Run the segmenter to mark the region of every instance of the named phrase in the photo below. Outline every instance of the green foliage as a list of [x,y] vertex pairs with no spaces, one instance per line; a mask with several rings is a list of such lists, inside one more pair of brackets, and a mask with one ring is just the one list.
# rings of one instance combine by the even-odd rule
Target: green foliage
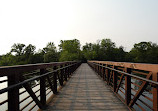
[[63,40],[65,41],[61,40],[59,46],[60,52],[60,56],[59,61],[69,61],[80,60],[81,56],[80,44],[79,40],[75,39],[71,40]]
[[16,54],[14,55],[20,56],[24,54],[24,52],[25,48],[24,50],[25,46],[24,44],[16,43],[18,44],[14,44],[12,47],[11,52],[14,52]]
[[97,48],[98,48],[96,44],[89,43],[85,43],[87,44],[83,46],[83,53],[84,57],[88,60],[93,60],[97,59]]
[[49,42],[45,48],[43,48],[44,56],[44,62],[54,62],[58,61],[58,54],[55,46],[53,42]]
[[142,42],[135,44],[134,45],[130,52],[125,52],[123,46],[117,47],[116,46],[114,42],[113,42],[109,39],[103,39],[96,42],[98,43],[86,43],[82,48],[82,50],[80,50],[80,41],[76,39],[72,39],[74,40],[61,40],[59,46],[59,50],[58,52],[53,42],[49,42],[43,49],[38,51],[39,52],[35,52],[36,47],[30,43],[27,47],[25,44],[18,43],[13,45],[10,52],[4,55],[0,55],[0,66],[18,65],[23,64],[30,64],[48,62],[65,61],[69,61],[80,60],[84,62],[88,60],[94,60],[113,61],[130,62],[151,63],[158,63],[158,46],[156,43],[148,42]]
[[16,63],[15,56],[14,56],[10,53],[5,54],[7,55],[2,55],[0,61],[0,65],[3,66],[15,65]]
[[151,63],[158,63],[158,45],[154,43],[148,42],[141,42],[137,44],[134,44],[134,46],[130,52],[129,53],[130,58],[132,58],[132,62],[136,62]]
[[126,52],[125,52],[123,47],[122,46],[118,48],[116,47],[114,42],[113,42],[109,39],[103,39],[96,44],[88,43],[90,44],[86,43],[87,44],[83,46],[83,53],[86,59],[89,60],[98,60],[113,61],[123,61],[125,60]]

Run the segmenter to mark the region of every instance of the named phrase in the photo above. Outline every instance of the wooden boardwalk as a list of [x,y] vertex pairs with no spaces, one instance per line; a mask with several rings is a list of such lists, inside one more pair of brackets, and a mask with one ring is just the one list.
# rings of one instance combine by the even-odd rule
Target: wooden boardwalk
[[106,85],[87,64],[82,64],[76,71],[72,76],[71,78],[63,88],[61,89],[59,94],[54,97],[45,111],[53,111],[55,110],[62,111],[68,110],[66,111],[79,110],[85,110],[85,111],[89,110],[89,111],[93,110],[97,111],[102,110],[117,111],[128,111],[128,108],[114,95],[109,86]]

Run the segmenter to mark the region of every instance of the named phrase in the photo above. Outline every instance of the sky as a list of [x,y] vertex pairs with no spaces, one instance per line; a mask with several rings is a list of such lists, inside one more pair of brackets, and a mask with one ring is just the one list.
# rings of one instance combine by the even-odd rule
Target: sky
[[0,55],[5,54],[10,51],[11,47],[14,43],[22,43],[27,45],[30,44],[35,45],[37,50],[45,47],[48,42],[54,42],[57,47],[61,40],[67,40],[76,39],[80,40],[82,46],[86,43],[96,43],[96,41],[101,39],[108,38],[115,42],[117,46],[124,46],[126,51],[130,51],[134,44],[144,41],[150,41],[158,44],[158,0],[1,0],[0,3]]

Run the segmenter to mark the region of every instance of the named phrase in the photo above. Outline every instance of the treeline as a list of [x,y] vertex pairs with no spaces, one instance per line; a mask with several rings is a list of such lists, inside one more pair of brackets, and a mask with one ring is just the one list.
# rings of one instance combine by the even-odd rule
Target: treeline
[[149,63],[158,63],[158,46],[156,43],[148,42],[142,42],[135,44],[131,50],[132,51],[127,52],[125,51],[123,46],[117,47],[116,48],[116,44],[109,39],[103,39],[99,41],[96,42],[98,43],[86,43],[81,49],[81,45],[79,40],[75,39],[71,40],[61,40],[59,46],[58,44],[59,49],[57,51],[57,49],[53,42],[49,42],[43,49],[41,49],[37,52],[35,51],[36,47],[30,43],[27,47],[25,44],[18,43],[13,45],[8,53],[0,56],[0,66],[18,65],[25,64],[44,63],[51,62],[66,61],[70,61],[79,60],[85,62],[88,60],[98,60],[109,61],[128,62]]

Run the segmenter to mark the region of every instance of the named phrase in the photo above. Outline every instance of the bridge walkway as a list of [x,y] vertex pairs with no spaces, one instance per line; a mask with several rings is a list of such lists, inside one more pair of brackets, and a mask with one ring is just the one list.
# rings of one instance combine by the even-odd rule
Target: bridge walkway
[[47,108],[47,109],[43,111],[64,111],[83,110],[88,111],[86,110],[92,111],[90,110],[101,111],[105,110],[114,111],[128,111],[128,108],[114,95],[109,86],[107,86],[95,72],[85,63],[83,63],[76,71],[71,77],[64,87],[60,90],[59,94],[58,94],[52,99]]

